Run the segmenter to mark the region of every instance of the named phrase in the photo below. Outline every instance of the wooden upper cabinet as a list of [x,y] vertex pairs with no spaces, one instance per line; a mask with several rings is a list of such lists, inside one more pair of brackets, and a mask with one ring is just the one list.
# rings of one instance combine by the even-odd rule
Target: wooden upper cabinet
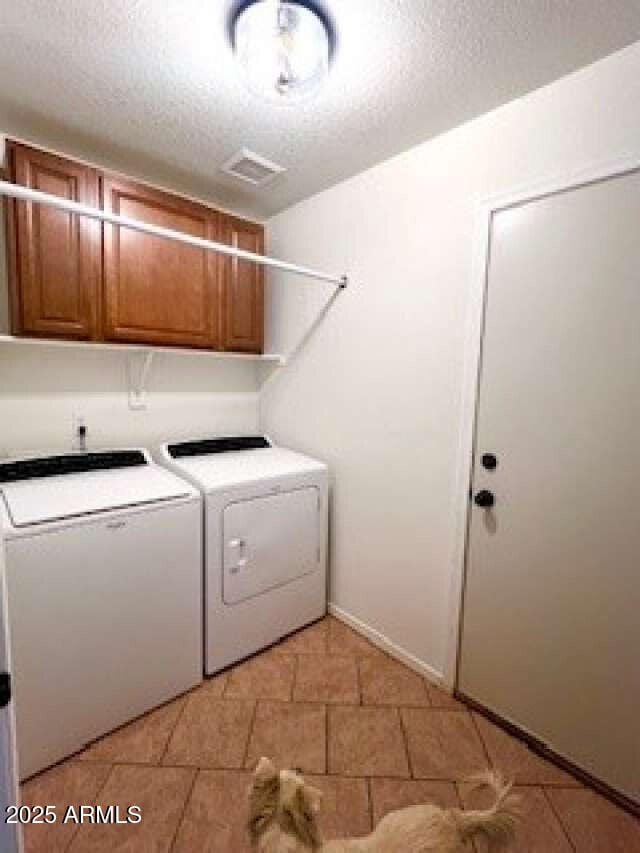
[[[104,304],[105,338],[109,340],[210,348],[220,348],[218,262],[216,254],[191,246],[104,223]],[[209,208],[139,184],[105,175],[102,186],[102,202],[105,210],[206,239],[216,240],[218,214]]]
[[[191,347],[260,353],[263,346],[263,267],[189,245],[64,212],[42,204],[8,200],[8,239],[12,324],[13,334]],[[263,227],[223,214],[204,205],[110,174],[103,174],[86,165],[12,142],[9,147],[12,181],[25,186],[154,225],[262,254],[265,248]]]
[[[19,334],[85,339],[99,338],[100,224],[41,204],[11,200],[8,204],[10,281],[12,324],[13,332]],[[17,144],[11,144],[9,151],[12,178],[16,183],[54,195],[93,206],[98,206],[98,177],[94,170],[86,166]]]
[[[228,350],[259,353],[263,351],[264,277],[264,269],[261,265],[222,254],[219,261],[222,273],[222,348]],[[240,249],[260,254],[264,254],[264,230],[262,226],[226,215],[220,214],[220,237],[221,241]]]

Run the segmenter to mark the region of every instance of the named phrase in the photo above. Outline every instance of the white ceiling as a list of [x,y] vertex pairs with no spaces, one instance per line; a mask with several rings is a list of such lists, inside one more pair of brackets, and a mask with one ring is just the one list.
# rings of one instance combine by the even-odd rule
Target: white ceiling
[[[385,158],[640,39],[640,2],[636,0],[357,0],[323,0],[335,22],[339,44],[329,79],[316,99],[298,106],[269,105],[248,94],[228,43],[226,23],[231,0],[4,0],[0,4],[0,130],[160,183],[258,217],[265,217]],[[219,175],[218,167],[243,145],[285,166],[289,171],[264,189],[246,189]]]

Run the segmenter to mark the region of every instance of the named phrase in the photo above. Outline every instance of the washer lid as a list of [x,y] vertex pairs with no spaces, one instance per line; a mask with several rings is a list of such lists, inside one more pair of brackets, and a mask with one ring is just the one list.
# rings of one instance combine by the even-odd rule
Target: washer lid
[[227,453],[227,452],[268,448],[272,446],[269,440],[263,436],[227,436],[217,438],[201,439],[168,444],[167,453],[172,458],[183,458],[203,455]]
[[269,447],[218,453],[187,456],[176,458],[173,464],[177,470],[182,471],[205,491],[211,491],[228,487],[293,475],[322,472],[326,471],[326,466],[319,461],[287,449],[276,447]]
[[27,460],[31,466],[38,462],[42,462],[47,473],[40,477],[30,475],[25,479],[12,478],[10,482],[2,482],[1,489],[12,524],[19,528],[124,508],[160,502],[188,496],[192,493],[188,485],[165,469],[149,463],[145,457],[129,466],[117,465],[112,469],[106,460],[101,460],[106,466],[96,471],[95,465],[98,454],[91,454],[90,470],[56,474],[51,469],[57,465],[46,460]]

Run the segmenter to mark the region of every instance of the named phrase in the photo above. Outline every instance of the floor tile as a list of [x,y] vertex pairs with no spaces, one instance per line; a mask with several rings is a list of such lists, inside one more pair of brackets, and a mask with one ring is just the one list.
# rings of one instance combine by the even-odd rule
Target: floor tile
[[296,660],[292,655],[278,654],[270,650],[237,665],[228,673],[228,680],[224,693],[225,698],[262,698],[286,701],[290,699],[292,691],[295,672]]
[[[534,786],[517,787],[513,789],[518,817],[515,839],[506,850],[516,853],[572,853],[573,849],[562,827],[548,801],[542,788]],[[485,788],[472,790],[467,784],[458,786],[464,807],[468,809],[480,809],[489,807],[494,799],[492,793]],[[488,853],[489,849],[485,840],[477,837],[475,843],[478,853]]]
[[329,707],[328,731],[329,735],[329,772],[349,776],[379,776],[406,777],[410,775],[403,735],[397,710],[389,708],[359,707]]
[[589,789],[579,789],[547,788],[546,793],[576,849],[577,853],[640,853],[640,821]]
[[323,792],[319,820],[322,837],[326,840],[345,838],[354,838],[368,834],[371,830],[371,822],[367,784],[366,779],[345,778],[325,776],[307,776],[307,781]]
[[384,655],[364,658],[358,661],[363,704],[376,705],[393,705],[426,706],[430,705],[426,684],[423,678],[404,665]]
[[432,707],[447,710],[453,710],[468,711],[467,706],[443,689],[429,682],[425,682]]
[[57,819],[56,824],[44,825],[31,824],[24,827],[25,853],[60,853],[66,849],[78,829],[76,824],[63,822],[66,809],[71,805],[76,808],[83,804],[91,804],[111,771],[110,765],[84,764],[73,762],[66,762],[35,777],[21,786],[20,795],[22,804],[27,806],[50,805],[55,806]]
[[302,772],[323,774],[327,771],[325,766],[326,744],[326,710],[324,705],[259,701],[257,708],[245,766],[252,769],[260,757],[265,756],[269,758],[280,768],[299,768]]
[[324,619],[298,631],[286,638],[276,647],[277,651],[281,652],[301,655],[306,654],[327,654],[328,619]]
[[[207,680],[189,693],[96,742],[75,758],[22,785],[22,800],[26,805],[56,804],[59,817],[69,805],[87,805],[98,799],[100,806],[141,804],[144,813],[142,825],[27,826],[25,853],[101,853],[161,853],[189,851],[251,853],[246,830],[246,796],[252,768],[261,755],[267,755],[280,767],[298,767],[323,794],[320,822],[325,839],[363,837],[388,811],[430,801],[444,807],[485,807],[491,793],[474,791],[460,781],[491,763],[516,781],[522,817],[515,842],[506,850],[517,853],[640,853],[640,823],[531,751],[524,744],[393,659],[334,618],[326,618],[233,669]],[[485,842],[476,839],[476,853],[487,853]]]
[[247,794],[251,779],[251,773],[236,771],[216,771],[206,770],[199,772],[180,827],[172,853],[251,853],[251,847],[247,829]]
[[421,709],[403,708],[400,713],[407,736],[409,753],[413,775],[418,778],[441,779],[457,781],[487,768],[487,760],[479,737],[469,714],[435,709]]
[[70,847],[71,853],[134,853],[168,853],[179,825],[194,780],[195,770],[184,768],[150,767],[116,765],[97,799],[97,803],[104,808],[118,805],[121,816],[126,815],[127,806],[136,805],[141,808],[142,820],[137,824],[86,824],[81,826]]
[[206,676],[203,681],[195,690],[208,693],[210,695],[220,697],[223,695],[228,679],[228,673],[224,672],[213,676]]
[[162,764],[167,765],[192,765],[200,767],[221,768],[241,768],[244,757],[255,705],[253,701],[242,701],[222,699],[197,691],[190,697],[170,740]]
[[432,803],[443,808],[460,808],[460,803],[455,785],[449,782],[437,781],[388,779],[380,778],[371,780],[371,789],[374,827],[387,813],[409,806],[427,803]]
[[186,704],[186,697],[181,697],[147,714],[133,722],[98,740],[77,756],[80,761],[95,761],[111,763],[140,763],[155,764],[159,763],[175,725]]
[[521,784],[546,785],[581,785],[577,781],[558,767],[535,754],[526,744],[495,725],[482,715],[474,713],[473,718],[493,764],[497,768],[507,777]]
[[294,701],[311,701],[346,704],[359,704],[360,696],[358,682],[357,662],[355,658],[322,655],[302,654],[298,659],[295,683],[293,694]]
[[366,656],[382,656],[384,653],[365,638],[337,619],[331,618],[328,625],[328,650],[329,654],[361,657]]

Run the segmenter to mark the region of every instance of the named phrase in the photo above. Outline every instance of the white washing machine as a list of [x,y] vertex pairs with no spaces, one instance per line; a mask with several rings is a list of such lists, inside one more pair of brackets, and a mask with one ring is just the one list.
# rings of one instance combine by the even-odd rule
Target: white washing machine
[[5,542],[8,613],[20,776],[21,780],[77,751],[96,738],[196,685],[202,676],[202,515],[200,494],[193,487],[153,461],[145,450],[122,450],[18,460],[0,464],[0,516]]
[[319,461],[286,449],[274,446],[264,437],[228,437],[166,444],[160,449],[161,460],[200,488],[204,495],[205,539],[205,671],[211,674],[275,642],[283,636],[323,616],[326,611],[326,568],[328,505],[328,468]]

